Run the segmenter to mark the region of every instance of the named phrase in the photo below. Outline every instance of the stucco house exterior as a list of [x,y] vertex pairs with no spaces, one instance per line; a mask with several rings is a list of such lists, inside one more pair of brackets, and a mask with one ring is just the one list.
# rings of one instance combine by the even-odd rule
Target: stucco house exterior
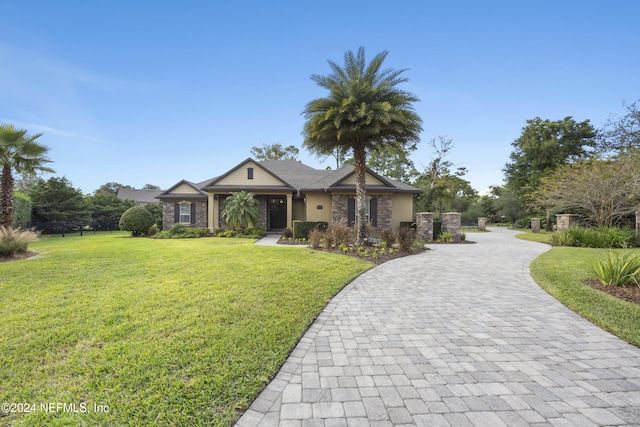
[[[310,167],[298,161],[286,160],[273,160],[258,162],[249,158],[222,175],[199,183],[182,180],[156,197],[163,203],[163,229],[169,229],[174,223],[182,223],[194,227],[207,227],[212,231],[217,228],[226,228],[222,214],[225,199],[233,193],[243,191],[251,192],[259,202],[260,215],[257,226],[263,226],[268,231],[277,231],[292,227],[293,220],[320,221],[331,223],[344,222],[351,226],[355,221],[355,171],[351,164],[336,170],[321,170]],[[401,222],[413,221],[413,198],[422,191],[417,188],[382,176],[368,169],[366,178],[367,198],[367,219],[374,228],[399,228]]]

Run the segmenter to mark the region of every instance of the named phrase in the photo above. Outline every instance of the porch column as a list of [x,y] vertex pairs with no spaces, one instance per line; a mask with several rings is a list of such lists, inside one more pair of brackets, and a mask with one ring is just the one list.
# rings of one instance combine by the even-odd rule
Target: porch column
[[288,193],[287,196],[287,200],[286,204],[287,208],[287,223],[286,227],[292,229],[292,224],[293,218],[292,220],[293,214],[293,197],[292,193]]
[[207,210],[207,227],[209,227],[209,232],[213,233],[213,230],[215,222],[213,219],[214,205],[215,200],[213,200],[213,193],[209,193],[207,197],[208,197]]
[[215,229],[219,224],[219,220],[218,216],[219,212],[219,196],[210,193],[210,204],[209,202],[210,210],[209,217],[211,221],[209,228],[213,233]]

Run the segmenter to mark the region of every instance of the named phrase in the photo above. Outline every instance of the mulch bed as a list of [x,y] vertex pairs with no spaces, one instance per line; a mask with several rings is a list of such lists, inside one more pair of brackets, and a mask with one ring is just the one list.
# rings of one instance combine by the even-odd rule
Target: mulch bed
[[640,305],[640,287],[634,284],[630,284],[625,286],[607,286],[603,285],[596,279],[586,279],[582,281],[586,285],[603,292],[620,299],[625,300]]

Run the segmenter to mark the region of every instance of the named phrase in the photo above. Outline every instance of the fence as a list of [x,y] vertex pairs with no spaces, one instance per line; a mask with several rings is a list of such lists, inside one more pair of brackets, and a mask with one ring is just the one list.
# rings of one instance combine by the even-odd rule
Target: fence
[[95,234],[96,231],[110,231],[110,232],[119,230],[119,225],[118,221],[94,221],[92,222],[33,222],[28,224],[25,228],[32,229],[42,232],[42,234],[51,235],[59,234],[64,238],[66,234],[73,233],[78,233],[82,236],[85,232],[92,232]]

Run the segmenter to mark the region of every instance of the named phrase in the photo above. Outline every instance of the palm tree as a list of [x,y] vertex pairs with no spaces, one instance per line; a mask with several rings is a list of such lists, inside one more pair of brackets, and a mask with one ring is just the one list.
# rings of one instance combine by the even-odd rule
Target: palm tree
[[224,208],[222,214],[227,224],[235,229],[240,228],[243,233],[246,227],[250,225],[255,225],[259,215],[258,200],[254,198],[253,193],[243,191],[242,192],[234,193],[226,199]]
[[366,240],[365,206],[366,196],[365,183],[367,151],[391,145],[400,147],[412,142],[419,142],[422,121],[413,109],[413,103],[419,101],[415,95],[397,88],[398,84],[408,81],[402,74],[406,69],[396,71],[392,69],[380,70],[388,52],[384,51],[375,56],[370,63],[366,65],[364,48],[360,47],[356,55],[351,50],[344,54],[344,68],[332,61],[328,61],[332,71],[329,76],[311,75],[312,81],[329,91],[329,96],[310,101],[303,112],[306,119],[303,130],[304,146],[316,155],[323,156],[329,155],[339,148],[353,151],[356,177],[357,223],[357,234],[356,245],[363,245]]
[[43,134],[29,135],[26,130],[18,130],[12,125],[0,123],[0,164],[2,168],[2,174],[0,182],[0,214],[2,218],[1,225],[8,227],[12,226],[14,181],[13,172],[25,176],[34,176],[38,171],[49,172],[55,172],[43,164],[51,162],[46,156],[49,147],[38,144],[37,139]]

